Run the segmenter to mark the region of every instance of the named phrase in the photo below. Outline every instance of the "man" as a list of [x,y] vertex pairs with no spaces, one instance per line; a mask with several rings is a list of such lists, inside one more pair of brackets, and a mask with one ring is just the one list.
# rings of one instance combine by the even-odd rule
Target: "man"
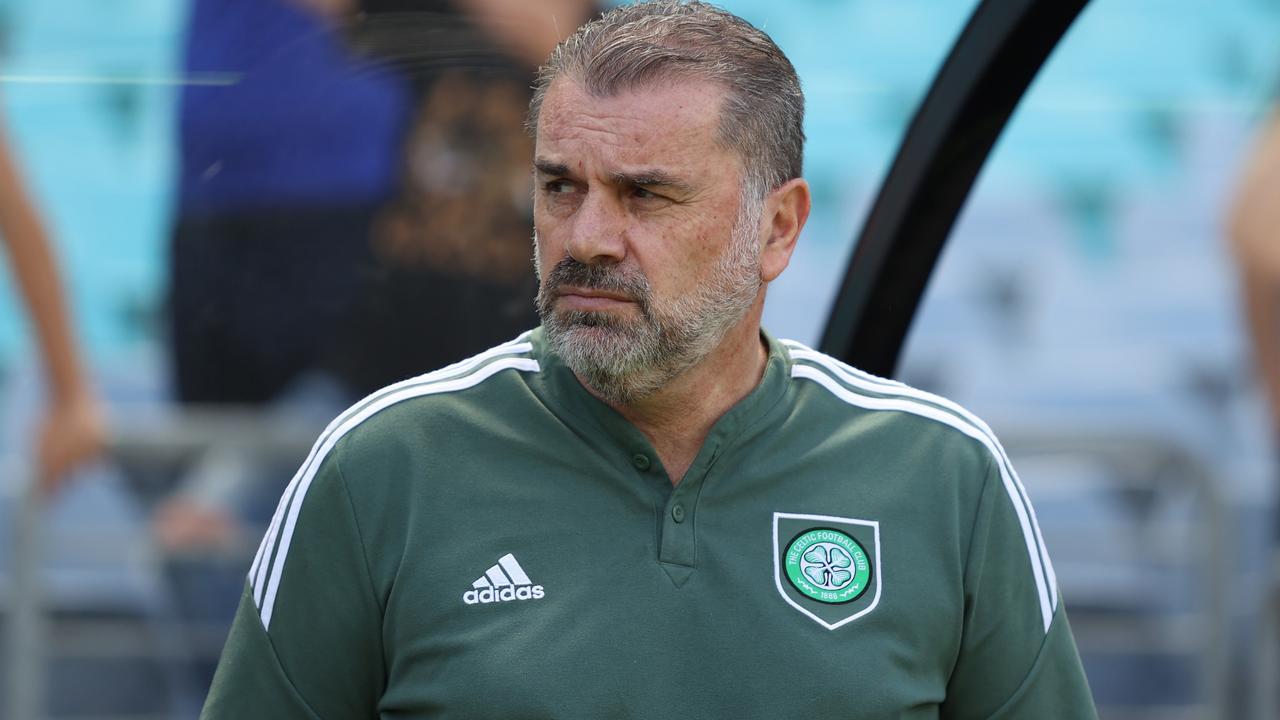
[[530,114],[536,143],[535,223],[541,329],[467,361],[378,392],[330,425],[291,486],[253,564],[240,611],[206,707],[206,717],[659,718],[1092,718],[1095,714],[1034,517],[1007,459],[985,426],[948,401],[867,376],[801,346],[772,340],[759,327],[766,286],[784,270],[810,208],[809,190],[800,177],[802,98],[792,66],[765,34],[708,5],[655,2],[620,8],[585,26],[558,47],[540,74]]

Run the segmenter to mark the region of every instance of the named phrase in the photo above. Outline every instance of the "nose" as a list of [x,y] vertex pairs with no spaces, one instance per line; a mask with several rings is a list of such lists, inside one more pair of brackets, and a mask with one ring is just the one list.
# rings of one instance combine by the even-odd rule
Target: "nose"
[[608,197],[605,192],[588,193],[576,212],[567,248],[570,255],[583,264],[615,264],[624,260],[627,252],[627,226],[625,210],[616,199]]

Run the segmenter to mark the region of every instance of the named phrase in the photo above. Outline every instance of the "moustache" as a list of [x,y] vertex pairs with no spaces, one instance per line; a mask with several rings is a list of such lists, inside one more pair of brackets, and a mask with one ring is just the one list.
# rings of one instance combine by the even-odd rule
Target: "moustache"
[[555,296],[561,287],[567,285],[579,288],[605,291],[622,295],[636,304],[644,314],[648,313],[650,306],[650,287],[644,275],[634,268],[620,265],[589,265],[582,263],[571,257],[566,257],[556,264],[543,280],[542,293],[549,299]]

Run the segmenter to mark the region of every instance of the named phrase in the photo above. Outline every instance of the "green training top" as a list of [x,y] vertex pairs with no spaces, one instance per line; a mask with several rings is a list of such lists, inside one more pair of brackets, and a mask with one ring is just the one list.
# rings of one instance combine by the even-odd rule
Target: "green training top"
[[983,423],[949,401],[860,372],[796,343],[769,340],[770,357],[760,385],[716,423],[683,480],[674,488],[646,436],[583,388],[563,362],[547,350],[540,329],[460,364],[386,388],[348,410],[326,429],[286,491],[256,556],[202,718],[519,718],[764,718],[1092,718],[1096,715],[1031,505],[1003,450]]

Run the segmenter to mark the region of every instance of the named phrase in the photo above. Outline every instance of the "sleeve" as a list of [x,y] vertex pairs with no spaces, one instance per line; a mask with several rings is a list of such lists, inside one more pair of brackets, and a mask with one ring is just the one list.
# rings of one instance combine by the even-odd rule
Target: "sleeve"
[[1060,597],[1052,569],[1027,494],[1002,452],[990,461],[972,530],[964,574],[964,623],[959,651],[949,682],[940,717],[950,720],[993,719],[1081,720],[1098,717]]
[[348,718],[373,718],[386,681],[381,639],[382,608],[375,595],[357,520],[336,455],[325,458],[312,458],[319,471],[306,463],[285,492],[255,558],[201,717],[209,720],[257,718],[287,719]]

